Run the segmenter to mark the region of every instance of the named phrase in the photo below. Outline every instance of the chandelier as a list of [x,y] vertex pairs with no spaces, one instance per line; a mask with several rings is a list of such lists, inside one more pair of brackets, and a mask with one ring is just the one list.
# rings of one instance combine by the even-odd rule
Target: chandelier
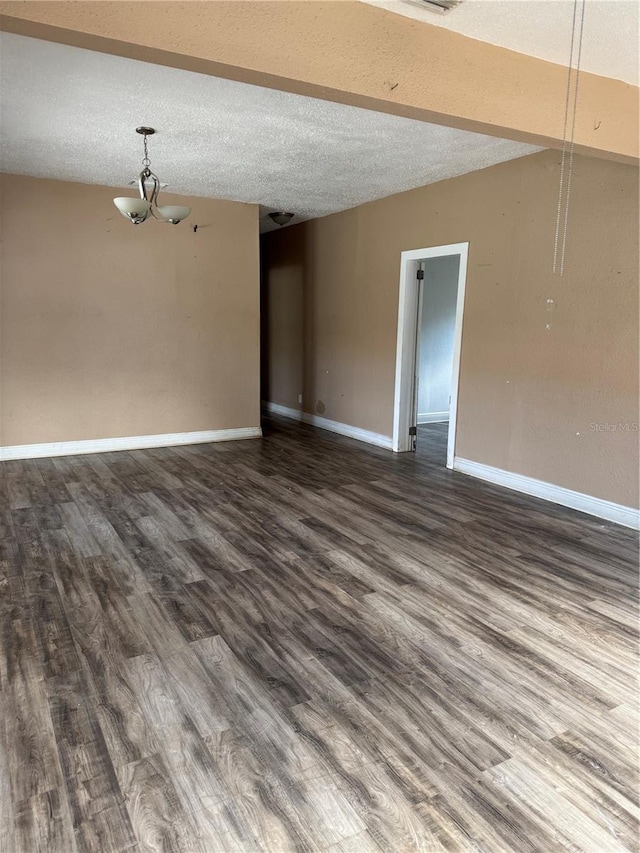
[[160,188],[159,178],[151,171],[149,158],[147,137],[155,133],[155,129],[150,127],[137,127],[136,132],[143,135],[144,147],[143,170],[139,173],[138,182],[140,198],[124,197],[114,198],[114,203],[123,216],[135,225],[146,221],[151,216],[161,221],[176,225],[189,216],[191,208],[185,206],[173,205],[157,206],[157,199]]

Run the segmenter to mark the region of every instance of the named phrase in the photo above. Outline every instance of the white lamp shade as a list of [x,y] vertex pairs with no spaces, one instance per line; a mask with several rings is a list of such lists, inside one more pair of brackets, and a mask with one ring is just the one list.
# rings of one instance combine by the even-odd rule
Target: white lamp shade
[[144,199],[132,197],[118,197],[114,199],[114,203],[123,216],[130,220],[144,220],[149,213],[151,207],[150,202]]
[[159,214],[166,220],[176,224],[189,216],[191,212],[191,207],[172,205],[164,205],[157,208]]

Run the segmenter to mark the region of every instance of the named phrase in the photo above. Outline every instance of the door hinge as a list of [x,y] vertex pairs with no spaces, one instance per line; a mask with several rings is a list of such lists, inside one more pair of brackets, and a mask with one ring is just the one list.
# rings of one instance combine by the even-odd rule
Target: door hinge
[[417,434],[417,426],[413,426],[409,428],[409,435],[412,436],[416,436]]
[[422,269],[418,269],[417,272],[417,280],[424,280],[424,270]]

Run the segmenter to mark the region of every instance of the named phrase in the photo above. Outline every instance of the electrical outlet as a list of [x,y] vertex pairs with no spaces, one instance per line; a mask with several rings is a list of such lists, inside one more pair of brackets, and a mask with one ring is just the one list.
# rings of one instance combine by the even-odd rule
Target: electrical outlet
[[298,396],[298,403],[301,404],[302,404],[303,400],[303,396],[304,395],[300,394]]

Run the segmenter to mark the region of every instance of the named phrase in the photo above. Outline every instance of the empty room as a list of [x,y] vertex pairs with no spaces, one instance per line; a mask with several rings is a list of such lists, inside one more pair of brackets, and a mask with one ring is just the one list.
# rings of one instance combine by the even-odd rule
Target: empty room
[[5,853],[315,853],[638,853],[639,334],[638,1],[619,0],[0,0],[0,852]]

